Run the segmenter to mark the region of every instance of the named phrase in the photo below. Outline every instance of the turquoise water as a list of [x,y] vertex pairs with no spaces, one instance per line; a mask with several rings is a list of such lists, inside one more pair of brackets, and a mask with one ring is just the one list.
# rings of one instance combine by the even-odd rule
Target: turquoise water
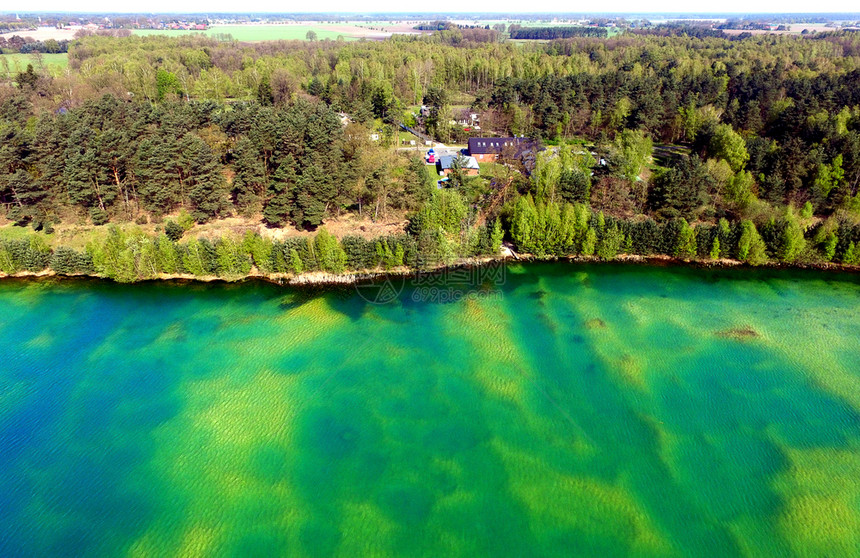
[[298,291],[255,282],[235,285],[142,284],[126,286],[94,281],[0,281],[0,556],[578,556],[860,556],[860,281],[854,276],[810,273],[543,264],[509,267],[502,278],[449,277],[432,285],[394,284],[395,301],[372,305],[352,290]]

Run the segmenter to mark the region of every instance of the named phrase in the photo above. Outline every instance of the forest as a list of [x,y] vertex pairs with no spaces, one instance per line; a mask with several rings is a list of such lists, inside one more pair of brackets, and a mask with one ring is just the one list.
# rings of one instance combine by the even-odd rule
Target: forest
[[[859,264],[860,256],[860,33],[850,31],[731,38],[657,29],[606,37],[582,36],[523,44],[509,41],[499,29],[444,29],[426,36],[396,36],[383,41],[289,41],[245,43],[201,37],[82,36],[68,44],[68,69],[48,71],[35,58],[26,71],[0,73],[0,272],[51,268],[60,273],[95,273],[127,281],[169,273],[232,276],[256,267],[261,273],[430,266],[497,252],[503,239],[519,252],[542,256],[586,255],[610,260],[621,254],[663,254],[683,259],[735,259],[755,265],[767,262]],[[398,149],[399,124],[418,127],[440,142],[463,141],[471,134],[455,122],[462,111],[481,114],[481,135],[521,135],[541,141],[544,147],[529,160],[508,157],[482,168],[480,176],[453,174],[442,190],[418,152]],[[372,222],[402,220],[402,230],[378,239],[360,233],[331,236],[325,225],[347,216]],[[230,218],[262,228],[207,238],[195,233],[200,225]],[[63,234],[73,229],[100,230],[86,245],[66,246]],[[305,231],[305,236],[281,239],[266,232],[286,228]],[[432,110],[426,119],[416,113],[422,103]]]

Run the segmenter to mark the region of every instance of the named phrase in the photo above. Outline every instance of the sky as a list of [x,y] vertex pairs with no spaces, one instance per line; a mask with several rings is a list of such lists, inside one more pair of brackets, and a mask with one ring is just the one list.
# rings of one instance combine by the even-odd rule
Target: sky
[[698,2],[686,0],[603,0],[598,3],[548,0],[535,4],[525,4],[520,0],[494,0],[486,5],[462,0],[434,0],[428,3],[406,3],[401,0],[376,0],[366,3],[357,3],[353,0],[318,0],[314,2],[285,2],[281,0],[248,0],[238,3],[234,0],[127,0],[121,3],[114,0],[2,0],[1,11],[107,12],[165,13],[178,12],[188,13],[227,12],[271,12],[300,13],[341,12],[354,13],[358,10],[369,13],[419,11],[438,13],[480,11],[482,7],[493,12],[521,13],[526,10],[556,13],[573,12],[584,13],[588,12],[653,13],[767,13],[860,12],[860,3],[856,0],[827,0],[816,2],[808,0],[725,0],[706,2]]

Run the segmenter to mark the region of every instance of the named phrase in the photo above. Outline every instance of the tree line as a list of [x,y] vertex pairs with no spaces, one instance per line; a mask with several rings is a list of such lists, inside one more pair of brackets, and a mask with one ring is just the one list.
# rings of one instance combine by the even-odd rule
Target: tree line
[[651,220],[623,220],[592,211],[588,205],[576,203],[536,202],[529,194],[520,198],[509,215],[511,238],[519,250],[539,256],[561,256],[584,255],[610,260],[621,254],[646,256],[667,255],[675,258],[708,260],[734,259],[753,265],[761,265],[770,262],[794,263],[799,262],[812,263],[837,262],[849,265],[860,265],[860,225],[830,222],[812,224],[809,208],[797,212],[789,206],[779,218],[774,218],[757,228],[751,220],[729,221],[724,218],[714,224],[700,223],[692,225],[682,218],[661,222]]
[[[0,103],[0,201],[9,219],[38,230],[71,218],[70,212],[86,216],[96,225],[118,220],[155,219],[185,207],[198,222],[233,214],[260,215],[269,226],[293,225],[313,229],[325,219],[350,208],[382,217],[388,208],[415,209],[427,197],[431,181],[422,163],[395,155],[369,141],[369,132],[360,126],[344,128],[338,115],[324,103],[301,99],[288,106],[266,107],[255,102],[226,105],[209,102],[166,102],[155,104],[122,101],[108,95],[71,109],[31,117],[32,107],[24,96],[13,96]],[[173,86],[168,80],[159,86],[168,89]]]
[[370,239],[351,234],[339,240],[322,227],[314,235],[274,240],[251,230],[240,236],[228,233],[214,239],[204,236],[187,236],[186,232],[194,226],[193,219],[180,213],[179,220],[169,220],[152,235],[137,227],[125,228],[110,225],[102,237],[87,244],[83,251],[64,246],[50,247],[43,234],[33,233],[24,238],[0,239],[0,271],[9,275],[23,271],[38,272],[50,269],[61,275],[96,275],[121,282],[131,282],[169,275],[215,276],[230,279],[247,276],[254,267],[261,275],[290,274],[318,271],[341,273],[345,271],[384,271],[404,266],[416,269],[432,269],[464,258],[498,253],[504,235],[499,222],[479,224],[456,191],[441,191],[432,195],[421,211],[414,215],[405,233]]
[[5,53],[20,53],[24,54],[37,53],[64,53],[68,52],[68,48],[71,41],[63,39],[62,40],[50,39],[43,41],[36,40],[31,37],[22,37],[17,35],[13,35],[8,39],[0,35],[0,52]]
[[552,27],[522,27],[518,25],[511,25],[509,29],[510,38],[517,40],[544,40],[567,39],[575,37],[587,37],[604,38],[608,37],[608,29],[600,27],[568,26]]
[[[158,222],[184,208],[197,222],[236,215],[274,227],[291,226],[311,230],[347,212],[377,220],[392,211],[410,215],[406,235],[417,248],[401,245],[406,262],[410,253],[445,260],[486,252],[504,234],[520,249],[541,255],[592,253],[653,253],[729,257],[750,261],[852,261],[860,207],[860,33],[830,32],[807,37],[761,36],[738,39],[680,34],[573,38],[523,45],[481,39],[488,29],[451,29],[420,37],[398,37],[376,42],[269,42],[250,45],[201,37],[83,37],[70,45],[70,70],[56,76],[31,70],[0,85],[0,203],[11,221],[48,232],[56,222]],[[481,115],[482,131],[530,136],[546,143],[549,149],[485,169],[479,177],[454,176],[440,192],[423,161],[395,154],[388,146],[398,120],[409,121],[412,105],[427,104],[432,110],[423,123],[439,140],[451,137],[452,106],[465,103]],[[369,141],[370,130],[381,131],[379,143]]]

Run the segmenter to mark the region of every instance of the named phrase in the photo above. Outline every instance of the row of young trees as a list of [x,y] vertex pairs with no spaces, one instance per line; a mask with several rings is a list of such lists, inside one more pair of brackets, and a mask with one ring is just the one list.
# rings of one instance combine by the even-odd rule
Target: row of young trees
[[[39,233],[24,239],[0,240],[0,272],[12,274],[22,271],[38,272],[48,269],[62,275],[97,275],[125,283],[170,275],[216,276],[229,279],[247,276],[254,267],[262,275],[321,271],[339,273],[348,270],[388,270],[399,267],[431,268],[469,255],[497,254],[503,235],[500,223],[470,228],[467,211],[454,193],[440,193],[410,224],[409,233],[370,240],[357,236],[348,236],[339,241],[322,227],[315,236],[272,240],[249,230],[242,238],[227,234],[214,240],[202,236],[178,243],[175,229],[169,226],[155,237],[134,228],[125,231],[111,225],[103,239],[89,243],[84,251],[61,246],[52,250]],[[770,222],[759,231],[749,219],[732,224],[722,218],[715,226],[691,226],[683,218],[660,224],[650,220],[636,222],[616,220],[579,203],[536,203],[529,194],[518,199],[510,219],[511,238],[519,250],[539,256],[585,255],[611,260],[621,254],[664,255],[687,259],[733,258],[756,266],[770,261],[803,262],[837,261],[849,265],[860,265],[860,226],[838,228],[827,222],[807,229],[803,224],[807,218],[788,210],[781,220]]]
[[402,266],[418,269],[431,269],[464,258],[498,253],[504,235],[500,221],[477,223],[475,212],[455,189],[433,192],[422,209],[413,216],[405,233],[372,239],[350,234],[339,240],[321,226],[315,235],[274,240],[262,236],[255,231],[249,231],[240,237],[227,233],[216,239],[186,233],[195,226],[189,217],[181,215],[178,221],[169,220],[152,235],[137,227],[124,229],[110,224],[103,238],[88,243],[84,251],[62,246],[51,249],[43,234],[35,233],[24,239],[0,240],[0,272],[12,274],[22,271],[38,272],[48,268],[60,274],[80,274],[97,275],[121,282],[129,282],[176,274],[233,278],[247,276],[254,266],[262,275],[316,271],[339,273],[348,270],[387,270]]
[[565,256],[576,255],[595,256],[609,261],[620,254],[665,255],[685,259],[709,259],[732,258],[755,266],[769,262],[802,263],[839,262],[849,265],[860,265],[860,226],[830,220],[810,225],[811,213],[807,207],[798,214],[790,206],[779,219],[772,219],[758,229],[750,219],[732,223],[722,218],[715,224],[698,224],[692,227],[683,217],[660,223],[653,220],[619,220],[591,210],[587,205],[578,203],[535,202],[530,194],[519,198],[509,217],[511,238],[519,250],[539,256]]

